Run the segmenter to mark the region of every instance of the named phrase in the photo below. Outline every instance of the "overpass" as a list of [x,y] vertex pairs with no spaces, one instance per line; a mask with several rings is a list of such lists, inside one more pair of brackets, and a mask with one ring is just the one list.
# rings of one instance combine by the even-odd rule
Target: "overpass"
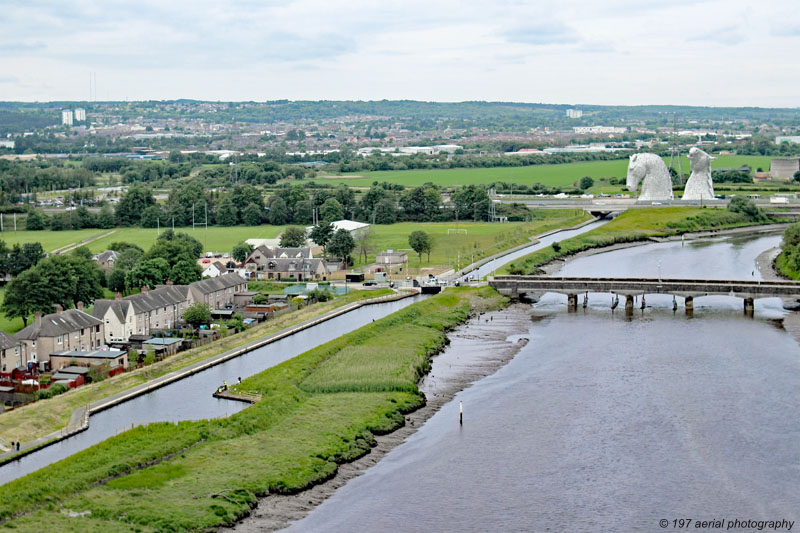
[[501,294],[515,298],[528,293],[556,292],[568,295],[568,306],[571,311],[577,308],[577,295],[581,293],[596,292],[616,293],[626,296],[626,312],[632,311],[634,296],[652,294],[670,294],[684,297],[686,312],[690,314],[693,310],[693,298],[710,295],[723,295],[743,298],[745,312],[752,315],[755,298],[779,297],[799,300],[800,296],[800,282],[787,281],[684,279],[650,278],[603,278],[528,276],[495,276],[489,278],[489,285],[497,289]]

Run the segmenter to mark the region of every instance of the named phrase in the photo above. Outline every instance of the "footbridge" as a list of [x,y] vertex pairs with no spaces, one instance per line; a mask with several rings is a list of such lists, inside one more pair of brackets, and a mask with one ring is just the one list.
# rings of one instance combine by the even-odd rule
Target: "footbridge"
[[745,313],[752,314],[755,299],[762,298],[777,297],[796,300],[800,299],[800,282],[786,281],[686,279],[646,278],[597,278],[575,277],[519,276],[497,276],[489,278],[489,285],[497,289],[501,294],[515,298],[532,293],[554,292],[568,295],[568,305],[571,311],[577,308],[579,294],[593,292],[615,293],[626,296],[626,311],[632,311],[635,296],[653,294],[668,294],[684,297],[687,314],[693,312],[693,298],[710,295],[725,295],[743,298]]

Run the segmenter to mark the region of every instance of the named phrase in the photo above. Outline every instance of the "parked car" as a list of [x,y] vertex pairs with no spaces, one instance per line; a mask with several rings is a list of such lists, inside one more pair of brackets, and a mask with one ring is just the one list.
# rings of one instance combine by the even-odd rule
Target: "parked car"
[[377,282],[375,281],[370,280],[363,282],[362,286],[376,286],[377,284]]

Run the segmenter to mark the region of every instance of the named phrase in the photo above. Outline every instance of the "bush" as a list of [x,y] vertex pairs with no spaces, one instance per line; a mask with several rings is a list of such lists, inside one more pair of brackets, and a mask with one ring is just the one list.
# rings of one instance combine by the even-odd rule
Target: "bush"
[[555,242],[553,242],[551,246],[556,253],[560,252],[561,248],[561,246],[559,242],[557,241]]

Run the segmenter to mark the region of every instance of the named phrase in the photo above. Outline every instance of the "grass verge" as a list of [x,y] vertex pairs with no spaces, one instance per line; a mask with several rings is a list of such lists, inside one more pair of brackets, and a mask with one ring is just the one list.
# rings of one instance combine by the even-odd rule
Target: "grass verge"
[[[56,524],[64,530],[151,531],[207,530],[231,523],[248,512],[261,494],[297,492],[334,475],[338,464],[364,455],[374,443],[374,435],[390,432],[403,424],[403,415],[423,405],[424,397],[415,386],[420,376],[428,369],[430,357],[446,343],[445,332],[468,318],[471,310],[498,307],[506,302],[494,290],[487,288],[455,288],[408,307],[245,380],[240,388],[262,394],[262,401],[226,419],[153,424],[131,430],[30,475],[0,487],[0,517],[5,526],[26,529],[52,528]],[[407,336],[395,333],[410,328]]]

